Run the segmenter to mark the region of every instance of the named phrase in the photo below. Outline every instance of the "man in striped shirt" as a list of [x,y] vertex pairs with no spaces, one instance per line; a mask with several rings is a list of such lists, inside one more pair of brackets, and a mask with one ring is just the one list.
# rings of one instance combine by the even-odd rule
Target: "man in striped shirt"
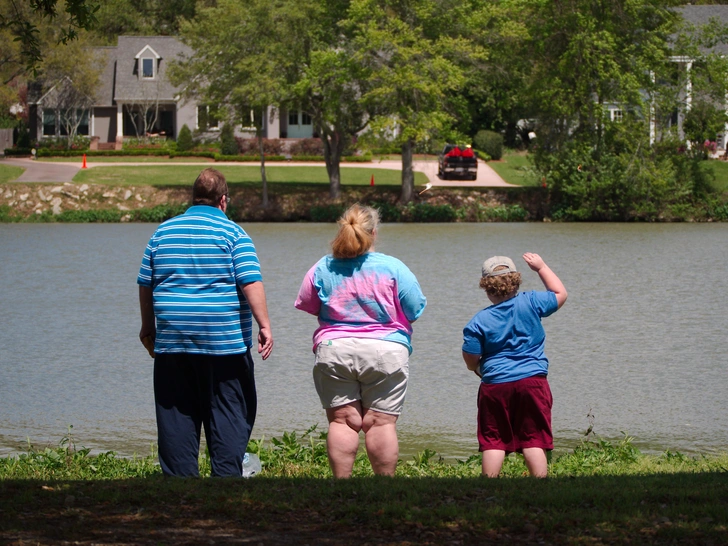
[[260,267],[253,242],[243,229],[226,217],[229,198],[226,180],[220,171],[210,168],[201,171],[193,187],[193,205],[183,214],[161,224],[146,247],[138,278],[142,322],[140,340],[154,339],[154,385],[160,464],[165,476],[198,476],[200,433],[203,426],[210,455],[213,476],[241,476],[243,459],[255,419],[257,403],[252,355],[252,318],[258,325],[258,351],[264,360],[270,355],[273,343]]

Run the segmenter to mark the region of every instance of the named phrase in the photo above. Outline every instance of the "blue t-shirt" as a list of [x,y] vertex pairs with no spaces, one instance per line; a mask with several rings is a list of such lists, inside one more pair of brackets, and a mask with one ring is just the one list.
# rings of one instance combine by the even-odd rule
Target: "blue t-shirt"
[[558,308],[556,296],[552,291],[532,291],[520,293],[501,303],[487,307],[476,314],[463,330],[464,343],[462,348],[463,352],[480,355],[480,370],[483,382],[491,384],[510,382],[534,376],[548,373],[548,360],[544,354],[545,332],[541,323],[541,318],[553,314]]
[[308,271],[300,288],[295,307],[317,316],[319,320],[319,327],[313,335],[314,347],[323,340],[349,337],[378,339],[400,343],[412,351],[411,340],[412,328],[410,323],[420,317],[426,305],[426,299],[413,273],[399,259],[377,252],[369,252],[357,257],[348,259],[337,259],[330,255],[324,257]]
[[262,280],[259,263],[253,243],[243,229],[228,219],[220,209],[211,206],[200,205],[190,207],[185,213],[161,224],[149,241],[143,257],[137,283],[152,288],[156,328],[155,353],[188,353],[222,355],[245,353],[252,344],[252,317],[249,305],[238,285]]

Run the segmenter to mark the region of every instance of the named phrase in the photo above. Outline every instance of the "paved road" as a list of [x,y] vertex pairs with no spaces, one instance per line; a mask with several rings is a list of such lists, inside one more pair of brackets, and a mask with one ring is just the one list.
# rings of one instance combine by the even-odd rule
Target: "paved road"
[[[23,167],[26,171],[14,182],[71,182],[73,178],[81,168],[81,161],[77,163],[36,161],[29,159],[12,158],[0,160],[1,164],[13,165]],[[438,161],[428,160],[414,160],[413,167],[415,171],[423,172],[433,186],[474,187],[515,187],[505,182],[487,163],[479,160],[478,165],[478,175],[476,181],[448,180],[441,180],[437,174]],[[238,162],[190,162],[180,163],[174,162],[166,163],[102,162],[87,162],[87,168],[115,166],[141,166],[192,165],[203,166],[242,165]],[[341,168],[365,168],[401,170],[401,160],[376,160],[370,163],[342,163]],[[289,167],[312,166],[322,166],[322,163],[300,162],[266,162],[267,166],[284,166]]]

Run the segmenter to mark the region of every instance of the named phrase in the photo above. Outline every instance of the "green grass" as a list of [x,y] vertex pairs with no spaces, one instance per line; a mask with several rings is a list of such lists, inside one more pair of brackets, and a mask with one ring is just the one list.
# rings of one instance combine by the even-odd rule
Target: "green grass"
[[[174,158],[155,156],[94,156],[92,157],[87,157],[87,163],[191,163],[189,162],[198,163],[209,162],[214,164],[213,160],[200,157],[174,157]],[[80,156],[76,157],[47,157],[39,158],[35,161],[47,163],[73,163],[82,164],[83,158]]]
[[723,192],[728,191],[728,162],[717,160],[709,160],[701,163],[701,166],[707,170],[712,171],[715,176],[715,179],[713,183],[713,187],[716,191]]
[[[189,185],[197,176],[203,167],[197,166],[174,165],[165,167],[155,166],[129,166],[97,167],[79,171],[73,180],[77,183],[100,184],[117,186],[164,185]],[[325,167],[266,167],[267,180],[272,183],[303,183],[328,184],[329,180]],[[342,185],[369,185],[373,174],[377,185],[401,186],[401,172],[396,170],[376,169],[357,167],[341,167]],[[239,166],[217,165],[215,167],[223,173],[230,184],[243,183],[260,183],[260,166]],[[415,172],[415,185],[424,185],[428,180],[423,173]]]
[[20,176],[25,170],[24,168],[8,165],[0,165],[0,183],[3,183],[14,180]]
[[[29,451],[21,456],[0,458],[0,543],[87,543],[152,544],[229,542],[337,544],[371,543],[402,544],[539,544],[725,544],[728,539],[728,455],[691,458],[672,451],[659,456],[643,456],[627,438],[615,444],[598,439],[584,442],[571,452],[553,458],[549,480],[524,479],[525,468],[520,457],[508,457],[503,478],[490,481],[481,477],[478,455],[449,465],[428,449],[401,463],[394,479],[374,477],[363,453],[358,457],[352,480],[333,480],[327,465],[323,436],[312,429],[300,436],[290,433],[267,442],[252,442],[249,451],[258,451],[264,466],[260,476],[247,480],[163,480],[152,455],[127,460],[110,453],[91,456],[87,450],[75,449],[69,436],[57,447]],[[209,473],[209,461],[201,458],[203,473]]]
[[534,170],[529,160],[526,152],[507,151],[504,155],[502,160],[488,162],[489,166],[494,169],[499,176],[508,183],[523,186],[535,186],[539,185],[539,179]]

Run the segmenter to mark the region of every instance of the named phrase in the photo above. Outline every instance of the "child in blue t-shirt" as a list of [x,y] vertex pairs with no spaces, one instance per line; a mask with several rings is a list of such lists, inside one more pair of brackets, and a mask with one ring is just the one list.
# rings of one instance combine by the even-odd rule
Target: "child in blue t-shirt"
[[482,471],[484,476],[497,477],[500,473],[505,456],[513,452],[522,453],[530,475],[537,477],[547,477],[547,450],[553,450],[553,438],[551,428],[552,395],[547,381],[548,361],[544,353],[545,333],[540,319],[550,315],[560,308],[567,299],[567,293],[563,284],[538,254],[526,253],[522,257],[530,268],[537,272],[547,291],[543,292],[534,291],[518,293],[522,277],[509,257],[495,256],[484,261],[480,283],[492,305],[478,312],[464,329],[463,358],[468,369],[473,371],[482,378],[478,396],[478,432],[479,448],[482,453]]

